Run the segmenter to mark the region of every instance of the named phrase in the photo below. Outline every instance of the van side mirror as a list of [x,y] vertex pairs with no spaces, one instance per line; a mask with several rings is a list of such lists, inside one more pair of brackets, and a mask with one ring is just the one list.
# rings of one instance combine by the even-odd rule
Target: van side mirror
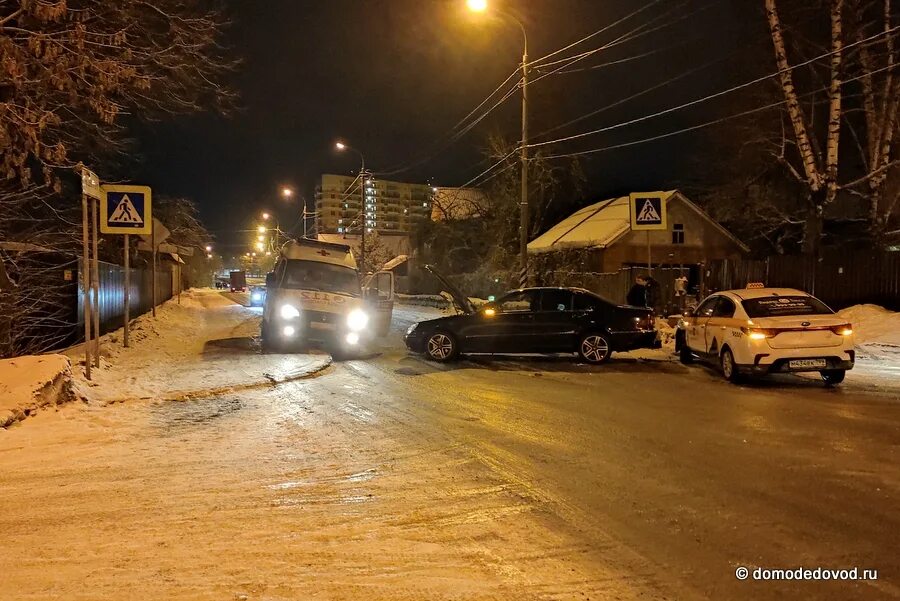
[[266,275],[265,281],[267,289],[269,287],[274,287],[275,285],[275,276],[274,272],[270,272],[266,274]]

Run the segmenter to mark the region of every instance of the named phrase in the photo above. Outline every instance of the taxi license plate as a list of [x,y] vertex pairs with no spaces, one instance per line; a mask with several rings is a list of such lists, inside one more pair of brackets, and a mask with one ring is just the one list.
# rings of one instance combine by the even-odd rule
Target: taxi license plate
[[791,360],[788,365],[790,369],[819,368],[824,368],[828,365],[825,359],[805,359],[801,360]]
[[334,330],[334,324],[325,322],[310,322],[310,326],[312,329],[323,330]]

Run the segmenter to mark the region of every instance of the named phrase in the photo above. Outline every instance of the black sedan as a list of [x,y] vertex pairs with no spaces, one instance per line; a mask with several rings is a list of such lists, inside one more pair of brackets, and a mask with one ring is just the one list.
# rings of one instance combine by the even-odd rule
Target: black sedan
[[450,361],[465,353],[516,354],[577,353],[583,361],[593,364],[605,363],[614,351],[626,351],[642,348],[660,348],[652,313],[649,309],[616,305],[586,290],[574,288],[527,288],[513,291],[499,299],[476,310],[468,299],[450,290],[462,314],[421,322],[410,327],[404,340],[410,350],[440,362]]

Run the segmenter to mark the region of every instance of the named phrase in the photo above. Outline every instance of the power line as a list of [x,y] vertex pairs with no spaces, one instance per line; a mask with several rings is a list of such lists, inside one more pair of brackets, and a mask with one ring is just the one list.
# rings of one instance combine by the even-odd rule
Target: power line
[[[542,156],[538,158],[547,160],[587,155],[639,145],[697,130],[727,121],[774,108],[786,104],[786,100],[781,100],[756,108],[747,110],[703,123],[674,131],[638,140],[602,147],[576,152]],[[842,81],[845,83],[850,83],[878,73],[896,68],[900,65],[894,64]],[[828,85],[800,96],[804,98],[829,90]]]
[[[573,140],[610,131],[645,121],[668,114],[711,100],[765,81],[781,74],[826,58],[839,51],[830,51],[818,56],[781,70],[697,99],[647,115],[609,126],[553,140],[529,144],[529,148],[539,147]],[[843,51],[885,35],[889,34],[900,29],[900,25],[893,28],[885,30],[868,37],[846,45],[840,51]]]
[[590,39],[599,35],[660,3],[663,0],[654,0],[640,8],[612,23],[566,46],[528,63],[528,66],[534,66],[549,58],[566,51]]
[[440,152],[459,140],[511,96],[520,85],[521,80],[517,81],[503,96],[500,100],[496,102],[473,121],[460,130],[461,126],[493,98],[518,74],[520,69],[516,68],[483,100],[465,116],[452,127],[449,131],[432,143],[433,149],[425,156],[413,161],[378,172],[377,175],[386,176],[403,172],[423,164],[430,160]]

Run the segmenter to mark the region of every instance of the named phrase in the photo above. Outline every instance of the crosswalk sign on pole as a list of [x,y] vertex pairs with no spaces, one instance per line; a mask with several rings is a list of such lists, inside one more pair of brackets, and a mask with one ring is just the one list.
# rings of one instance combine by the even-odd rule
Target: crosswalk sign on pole
[[102,189],[100,217],[100,232],[107,234],[128,234],[149,235],[152,230],[152,193],[150,188],[145,186],[103,185]]
[[642,230],[667,230],[666,200],[670,194],[663,192],[653,192],[649,193],[631,193],[630,198],[631,229],[635,231]]

